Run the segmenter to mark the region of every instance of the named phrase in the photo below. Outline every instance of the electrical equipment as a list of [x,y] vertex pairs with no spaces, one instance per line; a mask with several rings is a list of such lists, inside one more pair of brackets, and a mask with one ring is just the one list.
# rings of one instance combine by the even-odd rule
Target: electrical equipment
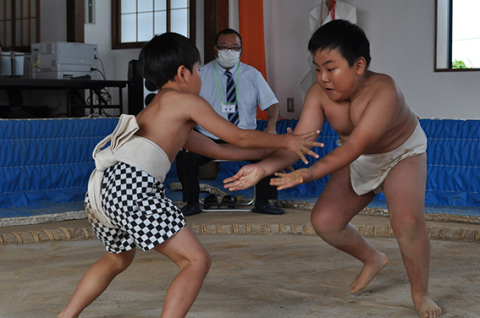
[[61,79],[84,78],[90,78],[92,69],[97,69],[97,44],[89,44],[69,42],[43,42],[41,43],[35,43],[31,45],[32,78],[45,79]]
[[153,99],[158,92],[158,90],[154,87],[145,81],[139,74],[137,68],[138,60],[130,60],[128,67],[128,79],[129,83],[128,88],[128,113],[131,114],[136,115],[148,105]]

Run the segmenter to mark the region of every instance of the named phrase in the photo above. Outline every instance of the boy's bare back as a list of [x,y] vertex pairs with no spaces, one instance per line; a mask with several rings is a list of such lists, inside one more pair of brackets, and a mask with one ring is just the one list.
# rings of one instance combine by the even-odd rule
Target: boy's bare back
[[172,164],[178,151],[183,147],[190,135],[196,123],[191,118],[191,113],[195,112],[194,108],[199,108],[204,111],[208,112],[209,105],[200,97],[196,95],[177,91],[172,89],[162,89],[156,96],[149,106],[137,115],[137,122],[140,128],[137,135],[150,139],[165,151],[169,158]]
[[[313,131],[306,133],[301,136],[295,135],[272,135],[253,130],[246,130],[238,128],[216,113],[212,107],[202,98],[198,94],[197,89],[189,83],[186,90],[176,81],[166,84],[147,107],[138,114],[136,119],[139,126],[139,130],[136,135],[146,138],[154,142],[166,152],[171,164],[180,149],[185,146],[191,135],[195,124],[198,124],[227,142],[242,148],[283,148],[297,154],[305,161],[304,154],[317,155],[309,149],[313,146],[321,146],[321,144],[313,141],[308,141],[309,138],[314,138],[319,132]],[[195,152],[204,153],[206,147],[205,138],[195,144]],[[249,156],[245,150],[245,160]],[[250,154],[252,158],[257,158]]]

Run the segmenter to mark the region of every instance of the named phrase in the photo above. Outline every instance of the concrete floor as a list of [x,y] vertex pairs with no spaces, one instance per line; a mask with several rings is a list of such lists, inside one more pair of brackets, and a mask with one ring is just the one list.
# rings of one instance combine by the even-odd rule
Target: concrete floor
[[[348,287],[361,268],[361,263],[349,256],[332,248],[314,234],[309,221],[309,210],[287,209],[284,215],[274,216],[243,212],[206,213],[186,218],[189,224],[213,257],[213,264],[201,292],[187,317],[196,318],[237,317],[286,318],[383,317],[396,318],[417,317],[411,301],[408,281],[395,239],[391,235],[386,217],[358,215],[352,222],[365,233],[373,245],[386,253],[390,260],[389,264],[370,284],[365,290],[356,295],[349,294]],[[32,317],[36,318],[53,317],[66,305],[78,282],[88,267],[104,253],[104,248],[92,235],[88,221],[82,220],[0,228],[0,296],[0,318]],[[437,222],[428,222],[432,246],[430,288],[431,295],[444,310],[444,317],[480,317],[480,225]],[[103,295],[84,311],[81,317],[159,317],[166,287],[177,272],[176,268],[169,260],[155,252],[139,252],[136,259],[129,269],[116,279]]]

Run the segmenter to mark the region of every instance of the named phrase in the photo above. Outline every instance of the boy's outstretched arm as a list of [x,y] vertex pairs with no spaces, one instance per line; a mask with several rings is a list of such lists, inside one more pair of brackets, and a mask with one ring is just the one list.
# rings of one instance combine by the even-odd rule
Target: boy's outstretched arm
[[[316,153],[310,150],[313,147],[320,147],[324,145],[315,141],[320,131],[316,130],[295,134],[290,131],[282,135],[274,135],[255,130],[240,129],[216,113],[210,105],[204,100],[197,96],[189,96],[183,101],[191,105],[195,105],[195,107],[189,107],[188,111],[185,115],[193,121],[200,125],[207,130],[228,143],[232,144],[241,148],[265,148],[284,149],[297,155],[303,162],[308,163],[304,155],[310,155],[314,157],[319,157]],[[195,99],[189,102],[188,98]]]
[[[280,171],[290,166],[298,160],[298,157],[286,151],[279,149],[258,163],[244,166],[233,176],[224,180],[225,187],[232,191],[237,190],[245,189],[254,185],[264,177],[271,175],[276,172]],[[295,133],[300,134],[314,130],[319,130],[323,125],[325,118],[321,104],[321,88],[315,83],[310,89],[306,97],[299,120],[295,128]],[[320,156],[314,155],[316,159]]]
[[226,160],[255,160],[264,158],[274,151],[272,149],[258,149],[240,148],[233,145],[225,143],[221,144],[215,142],[211,139],[196,131],[193,130],[183,148],[189,151],[200,154],[207,157],[212,158]]

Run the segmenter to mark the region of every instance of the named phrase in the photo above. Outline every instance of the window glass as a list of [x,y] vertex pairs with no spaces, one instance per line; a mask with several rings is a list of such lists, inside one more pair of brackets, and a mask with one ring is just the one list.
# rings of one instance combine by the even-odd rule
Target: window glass
[[15,4],[15,17],[16,19],[20,19],[20,18],[22,14],[21,8],[21,4],[22,3],[18,2],[13,3]]
[[[36,34],[37,32],[37,27],[36,23],[32,22],[31,26],[32,28],[32,34]],[[37,42],[38,41],[30,40],[31,43]]]
[[15,27],[16,25],[15,34],[15,40],[16,38],[19,45],[23,44],[22,43],[21,38],[21,32],[22,28],[21,27],[22,21],[17,19],[16,21],[15,19]]
[[30,44],[38,42],[39,31],[40,25],[39,20],[36,16],[37,10],[40,6],[39,0],[0,0],[0,39],[3,49],[22,52],[30,52]]
[[136,0],[121,0],[121,9],[122,13],[136,13],[137,9],[136,4]]
[[22,27],[23,33],[23,42],[26,43],[28,42],[29,43],[30,34],[29,25],[29,21],[28,19],[24,19],[22,25],[23,23],[23,29]]
[[30,11],[31,9],[31,15],[32,17],[36,17],[36,2],[34,1],[32,1],[30,2],[31,6]]
[[455,61],[464,63],[465,67],[470,68],[480,68],[480,19],[478,19],[478,12],[480,12],[480,1],[476,0],[453,0],[452,17],[452,62],[455,63]]
[[156,11],[161,10],[167,10],[166,0],[155,0],[154,5],[154,7]]
[[170,30],[177,33],[181,34],[187,37],[189,37],[188,30],[188,23],[185,23],[185,21],[188,21],[188,10],[186,9],[173,9],[175,10],[171,10],[171,26]]
[[167,32],[167,20],[166,11],[162,12],[156,12],[154,17],[155,25],[154,33],[157,35]]
[[153,0],[142,0],[138,1],[138,12],[149,12],[153,11]]
[[23,0],[23,15],[22,13],[23,18],[24,18],[28,19],[29,13],[29,7],[28,0]]
[[124,42],[135,42],[137,41],[136,36],[136,14],[125,14],[121,16],[121,26],[122,24],[121,33],[121,41]]
[[39,34],[38,30],[40,26],[39,21],[36,17],[36,10],[40,5],[39,0],[0,0],[0,39],[3,49],[22,52],[29,52],[31,43],[39,42],[38,36]]
[[480,54],[478,54],[480,47],[480,21],[477,16],[480,8],[480,1],[476,0],[435,0],[436,4],[435,53],[435,71],[459,71],[480,70]]
[[138,23],[138,41],[140,42],[149,41],[153,36],[153,17],[151,12],[147,12],[149,13],[140,13],[138,14],[138,18],[141,23]]
[[187,0],[171,0],[171,9],[186,8],[188,7],[189,1]]
[[161,34],[167,32],[176,32],[190,38],[195,35],[195,23],[190,23],[190,19],[195,16],[195,2],[192,7],[190,0],[112,0],[112,12],[115,16],[112,19],[114,22],[112,38],[112,48],[116,49],[125,48],[141,47],[156,34]]

